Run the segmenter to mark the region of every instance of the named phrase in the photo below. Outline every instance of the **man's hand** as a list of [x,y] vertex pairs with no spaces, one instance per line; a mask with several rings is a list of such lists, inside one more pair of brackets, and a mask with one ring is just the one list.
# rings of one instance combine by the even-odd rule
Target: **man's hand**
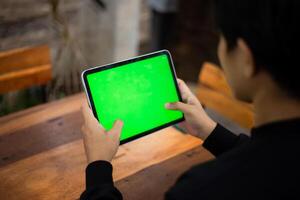
[[177,79],[181,95],[183,99],[184,103],[181,102],[169,103],[166,104],[166,108],[172,110],[179,110],[183,112],[185,116],[185,120],[182,124],[178,124],[184,127],[190,134],[205,140],[208,136],[214,129],[216,126],[216,122],[213,121],[206,113],[203,108],[201,104],[187,86],[183,80]]
[[112,130],[106,131],[103,127],[97,120],[94,116],[91,110],[86,103],[81,108],[84,119],[84,123],[82,127],[82,131],[84,144],[88,163],[99,160],[104,160],[110,162],[117,152],[119,145],[119,140],[121,132],[123,126],[123,122],[119,120],[115,121]]

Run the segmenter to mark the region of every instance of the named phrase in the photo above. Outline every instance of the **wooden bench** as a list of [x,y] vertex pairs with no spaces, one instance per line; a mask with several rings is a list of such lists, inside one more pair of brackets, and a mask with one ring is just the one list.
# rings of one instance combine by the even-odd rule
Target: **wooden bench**
[[227,82],[223,72],[219,67],[211,63],[206,62],[203,66],[201,71],[199,75],[199,83],[197,91],[197,96],[200,100],[202,104],[211,109],[217,112],[227,118],[235,122],[241,126],[241,127],[249,129],[253,126],[253,108],[251,104],[240,101],[235,98]]
[[44,85],[51,80],[51,67],[50,50],[47,45],[41,45],[43,46],[29,47],[16,49],[3,52],[0,52],[0,94],[27,88],[33,86]]

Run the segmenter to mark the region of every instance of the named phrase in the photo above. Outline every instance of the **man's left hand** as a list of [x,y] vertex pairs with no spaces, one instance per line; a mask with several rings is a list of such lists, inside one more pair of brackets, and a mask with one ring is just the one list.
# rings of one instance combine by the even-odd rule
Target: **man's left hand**
[[111,130],[107,131],[97,120],[94,116],[91,110],[86,103],[81,108],[84,119],[84,123],[82,127],[82,131],[84,144],[88,163],[99,160],[104,160],[110,162],[113,158],[117,152],[119,146],[120,140],[119,140],[123,125],[123,122],[119,120],[116,120]]

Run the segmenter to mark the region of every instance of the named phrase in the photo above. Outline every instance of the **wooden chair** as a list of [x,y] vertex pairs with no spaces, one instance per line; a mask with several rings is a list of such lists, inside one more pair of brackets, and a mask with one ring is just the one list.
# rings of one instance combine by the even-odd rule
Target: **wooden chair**
[[235,122],[241,126],[241,127],[249,129],[253,126],[253,110],[252,105],[238,100],[234,97],[230,88],[227,82],[223,72],[219,67],[211,63],[204,63],[201,71],[199,75],[199,83],[196,94],[200,100],[202,104],[211,109],[217,112],[227,118]]
[[3,94],[12,91],[28,88],[33,86],[44,85],[51,80],[51,66],[50,51],[48,45],[44,45],[40,46],[22,48],[1,52],[0,53],[0,94]]

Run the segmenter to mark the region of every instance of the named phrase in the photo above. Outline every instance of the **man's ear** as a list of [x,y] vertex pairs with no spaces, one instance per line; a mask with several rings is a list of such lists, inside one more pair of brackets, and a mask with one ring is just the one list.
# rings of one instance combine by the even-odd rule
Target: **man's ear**
[[239,56],[241,60],[240,60],[243,64],[242,68],[242,72],[245,77],[250,78],[254,76],[257,70],[256,67],[254,58],[252,53],[249,47],[245,41],[243,39],[239,38],[237,41],[237,48],[239,52]]

